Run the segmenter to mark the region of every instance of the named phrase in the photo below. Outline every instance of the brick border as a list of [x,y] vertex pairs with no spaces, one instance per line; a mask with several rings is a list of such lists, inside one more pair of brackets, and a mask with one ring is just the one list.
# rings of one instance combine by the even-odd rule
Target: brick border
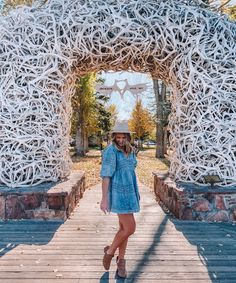
[[223,188],[217,186],[213,189],[208,186],[201,186],[194,184],[187,184],[179,183],[177,184],[169,178],[168,172],[153,172],[154,178],[154,191],[157,199],[165,210],[167,209],[179,219],[184,220],[200,220],[212,222],[229,222],[236,221],[236,187],[227,187]]
[[9,219],[60,219],[64,220],[67,219],[79,201],[83,196],[85,189],[85,173],[82,171],[72,171],[71,175],[64,181],[56,183],[51,182],[45,183],[35,186],[25,188],[13,189],[6,187],[1,188],[0,193],[0,219],[6,220]]

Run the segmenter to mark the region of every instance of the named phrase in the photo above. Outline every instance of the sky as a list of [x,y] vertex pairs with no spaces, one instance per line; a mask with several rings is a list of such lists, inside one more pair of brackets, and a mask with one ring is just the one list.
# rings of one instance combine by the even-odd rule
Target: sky
[[[148,107],[151,103],[153,95],[153,86],[151,77],[147,74],[140,73],[136,72],[107,72],[109,73],[102,72],[101,77],[105,80],[104,85],[107,86],[111,86],[114,84],[115,80],[119,80],[118,86],[122,89],[124,87],[125,83],[123,80],[127,79],[130,85],[143,84],[147,84],[147,91],[143,92],[138,95],[139,99],[141,99],[144,107]],[[117,108],[118,114],[118,120],[128,120],[135,105],[137,97],[133,96],[131,92],[127,91],[124,94],[123,99],[119,92],[115,91],[110,95],[110,99],[108,104],[115,104]]]

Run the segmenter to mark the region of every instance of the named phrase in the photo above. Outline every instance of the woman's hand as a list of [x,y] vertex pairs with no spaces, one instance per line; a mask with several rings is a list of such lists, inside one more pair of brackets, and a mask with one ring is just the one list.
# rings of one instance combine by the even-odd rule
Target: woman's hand
[[100,203],[100,209],[106,214],[107,211],[108,213],[108,199],[106,198],[102,198],[101,202]]

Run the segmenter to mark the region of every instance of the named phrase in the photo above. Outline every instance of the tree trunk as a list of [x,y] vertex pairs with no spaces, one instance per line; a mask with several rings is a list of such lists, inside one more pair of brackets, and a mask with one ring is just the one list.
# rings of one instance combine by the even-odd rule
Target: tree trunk
[[138,137],[138,147],[139,149],[143,149],[143,145],[142,141],[140,137]]
[[84,136],[82,127],[77,127],[76,136],[76,154],[79,156],[85,156],[84,140]]
[[164,146],[164,154],[167,154],[167,146],[168,142],[167,137],[167,127],[164,127],[163,131],[164,129],[164,144],[163,142]]
[[155,157],[158,158],[164,158],[164,132],[162,127],[158,122],[156,125],[156,152]]
[[156,152],[155,157],[158,158],[164,158],[165,151],[164,144],[164,137],[163,118],[163,103],[165,98],[166,92],[166,87],[164,83],[162,81],[161,85],[161,89],[160,91],[159,81],[154,79],[153,80],[154,92],[155,96],[156,106],[156,115],[157,119],[156,124]]
[[88,136],[86,132],[84,135],[84,150],[86,154],[89,150],[88,143]]

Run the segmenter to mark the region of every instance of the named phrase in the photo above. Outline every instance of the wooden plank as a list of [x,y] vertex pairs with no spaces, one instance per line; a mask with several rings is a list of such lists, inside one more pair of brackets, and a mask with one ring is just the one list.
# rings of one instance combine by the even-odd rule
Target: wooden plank
[[[103,272],[90,271],[88,272],[85,271],[81,272],[52,272],[54,271],[48,272],[33,272],[27,271],[29,272],[0,272],[0,280],[5,279],[19,279],[17,278],[33,279],[37,278],[44,279],[56,279],[59,277],[69,279],[98,279],[102,277]],[[217,277],[214,273],[200,272],[195,273],[175,272],[171,273],[167,271],[163,273],[157,271],[153,272],[146,272],[134,271],[129,273],[129,278],[138,278],[139,280],[146,279],[151,279],[155,280],[157,278],[161,279],[170,280],[171,278],[178,279],[199,280],[209,279],[212,277],[216,279],[225,279],[225,276],[228,275],[228,279],[236,279],[236,272],[232,273],[232,272],[228,274],[224,273],[217,273]],[[115,271],[109,271],[110,276],[115,277]]]
[[[172,253],[168,254],[157,254],[153,255],[153,254],[148,255],[148,257],[149,261],[158,260],[171,260],[174,262],[178,260],[195,260],[201,262],[201,260],[205,259],[206,258],[207,261],[211,262],[211,260],[236,260],[236,255],[219,255],[208,255],[205,257],[197,255],[175,254]],[[1,257],[0,262],[4,260],[11,260],[22,259],[33,260],[37,261],[38,259],[43,260],[56,260],[58,259],[58,255],[57,253],[53,254],[14,254],[8,253]],[[62,261],[66,261],[70,259],[73,260],[82,259],[80,260],[86,259],[91,260],[95,259],[101,262],[102,255],[100,254],[88,254],[84,253],[86,254],[79,254],[81,255],[75,254],[65,255],[63,254],[59,256]],[[133,259],[137,259],[137,255],[128,253],[126,255],[127,260]]]
[[[52,265],[48,264],[47,266],[43,265],[29,265],[31,266],[21,264],[18,266],[0,266],[0,276],[2,272],[29,272],[29,266],[30,268],[30,272],[67,272],[65,273],[72,272],[74,273],[79,272],[103,272],[104,270],[102,264],[98,265],[96,264],[94,265],[88,262],[88,264],[86,265],[63,266],[59,265]],[[203,273],[207,271],[211,273],[215,272],[219,273],[223,272],[224,273],[230,272],[230,273],[234,272],[236,279],[236,274],[235,267],[229,266],[202,266],[204,265],[188,266],[189,267],[178,265],[178,266],[172,264],[169,268],[168,265],[161,266],[149,265],[147,260],[147,263],[142,266],[142,272],[154,273],[157,272],[163,274],[167,272],[167,268],[169,274],[176,273],[184,273],[189,274],[196,273]],[[116,271],[116,265],[112,265],[110,271]],[[130,270],[132,266],[129,261],[127,265],[127,269]]]
[[[65,279],[57,278],[55,282],[55,279],[47,279],[43,281],[43,282],[50,283],[56,283],[54,282],[63,283],[99,283],[97,282],[104,283],[115,283],[122,282],[129,283],[138,282],[136,278],[135,281],[132,279],[121,280],[113,278],[111,275],[109,279],[109,274],[105,273],[99,280],[98,282],[98,279],[85,279],[84,277],[82,282],[79,278],[77,282],[75,279]],[[189,281],[190,280],[178,279],[160,279],[157,278],[153,279],[142,279],[142,283],[212,283],[211,279],[198,280],[200,279]],[[42,283],[42,280],[43,279],[14,279],[14,281],[11,280],[13,279],[1,279],[1,283],[13,283],[11,282],[18,283]],[[231,280],[226,280],[222,279],[220,280],[214,280],[214,283],[235,283],[235,281]]]
[[[48,249],[69,249],[67,250],[73,249],[78,250],[82,249],[86,249],[91,246],[94,250],[99,250],[103,249],[103,248],[106,243],[111,241],[111,238],[104,238],[104,239],[103,243],[102,241],[90,244],[89,242],[79,242],[74,245],[73,242],[63,242],[65,241],[57,242],[50,242],[46,244],[35,244],[37,243],[28,244],[27,242],[23,242],[18,245],[15,245],[15,247],[24,247],[24,249],[32,249],[37,248],[41,246],[41,249],[47,250]],[[159,249],[164,249],[187,250],[197,250],[203,248],[204,248],[205,250],[204,245],[198,246],[193,245],[189,243],[183,242],[177,246],[175,242],[161,242],[160,241],[161,245],[157,245],[152,248],[152,250]],[[132,247],[132,249],[142,249],[146,247],[149,247],[149,242],[139,242],[139,245],[137,246],[135,239],[129,241],[128,249]],[[207,250],[216,249],[221,249],[222,251],[222,248],[221,244],[217,244],[211,243],[207,246]],[[0,251],[2,248],[7,249],[8,245],[10,250],[11,249],[12,249],[13,242],[9,245],[5,244],[1,244],[0,247]],[[228,244],[224,244],[223,249],[226,250],[228,249],[232,250],[232,245]]]
[[[42,266],[49,266],[47,265],[54,266],[83,266],[87,265],[96,266],[101,266],[101,258],[97,257],[98,258],[91,258],[87,259],[79,258],[76,260],[68,258],[66,260],[50,259],[40,258],[40,261],[36,260],[32,260],[32,258],[28,259],[23,259],[19,258],[2,260],[1,263],[1,267],[6,266],[21,266],[21,265],[30,267],[36,264]],[[193,266],[203,266],[203,263],[197,259],[191,260],[175,259],[174,262],[172,257],[172,259],[168,259],[164,260],[160,259],[153,259],[147,262],[149,266],[164,266],[170,268],[173,266],[186,266],[184,267]],[[210,261],[211,267],[218,267],[229,266],[236,267],[236,260],[226,259],[216,259]],[[141,261],[134,257],[133,258],[129,258],[128,263],[130,265],[137,265]]]
[[[61,282],[66,283],[85,282],[118,282],[115,278],[116,261],[113,261],[110,272],[104,272],[102,265],[103,247],[111,241],[118,228],[117,218],[116,214],[104,215],[99,211],[99,200],[101,196],[101,187],[96,187],[87,191],[73,214],[66,222],[56,221],[34,221],[28,220],[0,222],[0,283],[15,283],[42,283]],[[130,238],[126,256],[129,275],[125,282],[156,283],[211,283],[236,283],[236,232],[235,225],[222,223],[210,223],[176,220],[167,216],[157,204],[151,192],[142,186],[142,212],[135,215],[137,223],[136,233]]]

